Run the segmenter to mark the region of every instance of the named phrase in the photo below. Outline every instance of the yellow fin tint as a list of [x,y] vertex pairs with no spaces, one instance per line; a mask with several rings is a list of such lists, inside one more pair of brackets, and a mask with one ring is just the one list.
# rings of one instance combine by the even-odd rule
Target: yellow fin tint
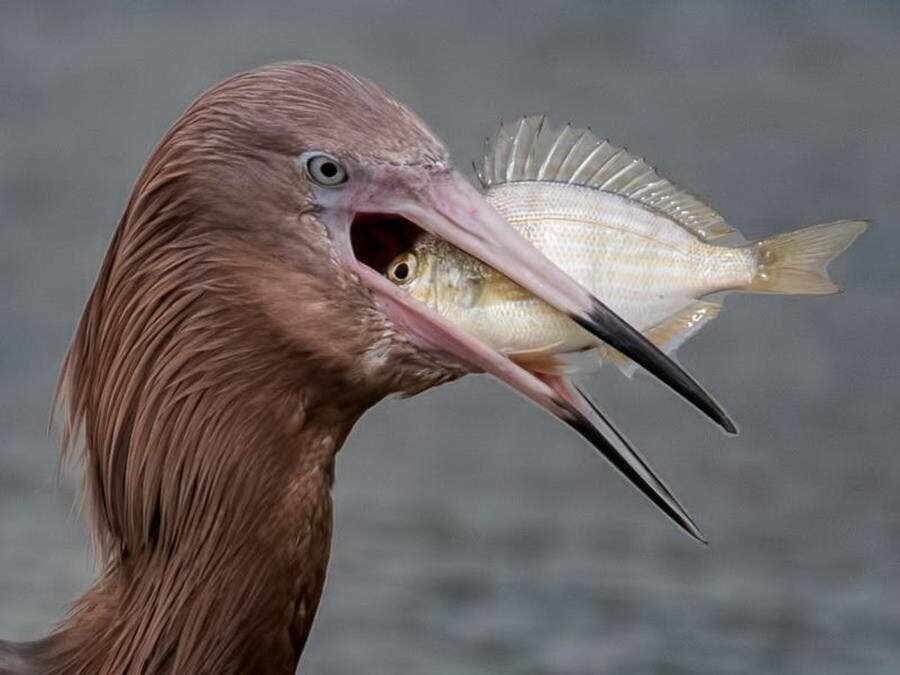
[[[677,350],[684,342],[692,336],[704,325],[716,317],[722,309],[721,303],[702,301],[697,301],[676,313],[669,318],[643,332],[648,339],[655,345],[661,348],[665,353],[670,354]],[[637,369],[637,365],[632,361],[613,348],[603,345],[596,351],[603,362],[610,362],[616,365],[627,377],[631,377]]]
[[564,375],[574,373],[577,369],[553,353],[553,345],[543,348],[528,350],[523,350],[510,354],[509,358],[517,364],[533,372],[550,375]]
[[828,264],[851,245],[856,238],[868,227],[865,221],[842,220],[830,223],[818,225],[752,243],[747,246],[757,255],[757,270],[752,282],[744,290],[761,293],[804,294],[828,294],[840,292],[840,288],[831,281],[827,271]]

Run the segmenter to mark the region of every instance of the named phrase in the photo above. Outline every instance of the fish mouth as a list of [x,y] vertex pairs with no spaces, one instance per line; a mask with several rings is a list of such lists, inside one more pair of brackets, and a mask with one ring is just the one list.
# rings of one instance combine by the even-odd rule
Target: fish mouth
[[388,196],[373,200],[370,193],[364,208],[355,209],[349,226],[350,262],[365,285],[369,287],[384,312],[416,347],[445,356],[470,372],[484,372],[494,376],[575,430],[680,527],[700,541],[706,541],[685,509],[630,444],[580,390],[563,377],[516,362],[458,328],[384,276],[388,264],[398,254],[409,249],[425,231],[443,239],[505,275],[536,296],[565,313],[591,333],[649,369],[730,432],[736,428],[728,417],[692,378],[635,330],[549,261],[507,223],[461,175],[448,171],[409,191],[385,190]]

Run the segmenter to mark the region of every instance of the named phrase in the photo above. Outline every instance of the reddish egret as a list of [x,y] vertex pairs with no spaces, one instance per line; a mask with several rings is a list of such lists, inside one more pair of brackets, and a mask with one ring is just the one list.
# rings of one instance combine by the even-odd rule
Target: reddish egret
[[527,371],[441,320],[382,276],[385,266],[423,231],[431,231],[502,272],[661,378],[728,430],[731,421],[688,375],[523,240],[451,166],[444,146],[416,115],[369,82],[330,66],[298,63],[270,66],[229,79],[198,99],[169,130],[141,173],[114,236],[63,368],[60,390],[67,409],[63,451],[80,451],[85,470],[85,488],[103,571],[52,636],[27,644],[0,643],[0,671],[18,673],[294,673],[317,609],[329,555],[335,454],[362,411],[390,393],[415,393],[473,371],[491,373],[580,432],[683,528],[698,534],[686,513],[630,447],[567,380]]

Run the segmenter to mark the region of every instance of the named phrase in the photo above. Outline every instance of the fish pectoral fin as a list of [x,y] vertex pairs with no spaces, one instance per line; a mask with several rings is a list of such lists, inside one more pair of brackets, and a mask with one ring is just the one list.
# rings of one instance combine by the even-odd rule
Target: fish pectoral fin
[[[667,319],[644,331],[645,336],[654,344],[667,354],[672,354],[687,340],[691,337],[704,325],[716,317],[722,309],[722,305],[716,302],[702,301],[696,301]],[[603,344],[596,350],[601,361],[615,364],[629,379],[638,368],[636,364],[616,350]]]

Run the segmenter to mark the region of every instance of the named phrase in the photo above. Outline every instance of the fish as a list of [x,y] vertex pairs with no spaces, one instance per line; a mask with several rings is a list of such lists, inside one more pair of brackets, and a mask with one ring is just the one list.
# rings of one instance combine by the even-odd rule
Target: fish
[[[502,125],[493,140],[486,142],[483,166],[475,169],[488,202],[530,243],[669,355],[721,313],[723,295],[733,291],[781,294],[822,295],[840,292],[828,274],[827,266],[869,226],[864,220],[838,220],[748,243],[709,205],[669,181],[643,159],[596,136],[588,128],[552,127],[545,115]],[[449,321],[519,363],[547,364],[551,372],[561,366],[556,356],[593,350],[601,362],[615,363],[628,377],[637,369],[634,363],[498,272],[442,240],[426,233],[387,265],[385,276]]]

